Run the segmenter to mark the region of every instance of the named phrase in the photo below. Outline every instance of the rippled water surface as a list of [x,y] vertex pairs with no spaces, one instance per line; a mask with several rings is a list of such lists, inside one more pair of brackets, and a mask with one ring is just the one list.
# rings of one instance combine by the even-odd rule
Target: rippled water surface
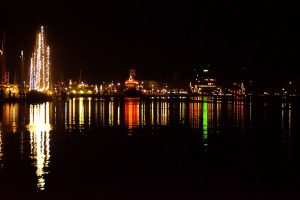
[[10,103],[1,103],[0,116],[0,198],[7,199],[39,198],[45,199],[190,199],[202,197],[210,199],[224,198],[239,199],[282,199],[299,197],[299,146],[300,108],[298,100],[276,99],[263,101],[259,100],[223,100],[212,97],[199,97],[191,101],[174,99],[147,100],[135,99],[112,99],[75,98],[64,101],[57,101],[40,104]]

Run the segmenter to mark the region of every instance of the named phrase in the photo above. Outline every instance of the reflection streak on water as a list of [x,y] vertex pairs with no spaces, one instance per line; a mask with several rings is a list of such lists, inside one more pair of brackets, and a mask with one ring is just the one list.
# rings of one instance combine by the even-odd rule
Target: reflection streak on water
[[290,102],[289,105],[289,116],[288,125],[289,123],[288,127],[289,131],[288,132],[288,136],[290,139],[291,135],[291,130],[292,122],[291,124],[292,120],[292,114],[291,109],[292,111],[291,104]]
[[69,116],[68,115],[68,102],[65,102],[64,104],[65,108],[64,109],[65,123],[64,122],[65,126],[65,129],[68,129],[68,117],[71,117]]
[[[248,130],[251,126],[255,127],[256,123],[265,123],[254,120],[262,110],[276,115],[277,116],[267,115],[270,119],[276,118],[279,126],[281,125],[282,131],[285,135],[285,139],[290,139],[292,132],[297,124],[292,121],[292,117],[296,116],[297,108],[292,102],[276,104],[276,113],[267,108],[257,108],[255,104],[251,102],[235,101],[211,101],[211,97],[203,97],[190,102],[178,101],[146,101],[131,99],[123,101],[113,100],[96,100],[89,98],[74,98],[61,105],[65,107],[65,120],[57,121],[57,125],[65,122],[66,128],[78,128],[78,125],[85,129],[84,124],[93,124],[106,126],[125,125],[126,128],[131,129],[149,124],[151,126],[170,125],[170,121],[180,124],[187,123],[191,128],[195,128],[201,139],[204,147],[211,146],[209,141],[213,141],[215,136],[209,133],[219,124],[225,126],[224,130],[229,132],[233,128],[241,130]],[[50,119],[53,114],[50,109],[51,104],[47,103],[28,106],[26,112],[19,112],[23,107],[16,103],[3,104],[0,125],[0,166],[5,168],[10,160],[5,157],[9,155],[6,141],[9,134],[16,131],[13,138],[8,139],[17,139],[19,143],[12,147],[21,152],[21,160],[24,150],[24,156],[26,156],[26,150],[30,151],[34,166],[37,179],[37,186],[39,190],[45,189],[45,175],[48,169],[50,160],[50,134],[51,126]],[[26,127],[30,133],[30,149],[27,149],[28,135],[22,131],[23,125],[18,121],[23,118],[30,122]],[[247,119],[249,123],[244,123]],[[57,111],[63,110],[57,108]],[[23,147],[23,139],[25,143]],[[21,116],[26,114],[26,117]],[[236,132],[241,134],[241,131]]]
[[125,126],[129,128],[127,129],[131,129],[137,127],[139,124],[139,102],[138,100],[134,100],[128,99],[129,100],[125,101]]
[[0,167],[3,168],[3,160],[2,162],[3,156],[2,143],[3,143],[2,138],[2,126],[1,128],[2,124],[0,121]]
[[189,111],[190,109],[190,124],[192,128],[200,128],[200,124],[199,123],[200,119],[200,115],[201,107],[200,109],[201,103],[197,102],[193,102],[188,106],[190,106]]
[[99,121],[101,125],[105,125],[105,102],[102,98],[99,102],[100,106],[99,105],[100,109],[100,112]]
[[17,127],[19,122],[18,123],[19,113],[19,104],[15,103],[11,103],[13,104],[5,104],[3,110],[4,111],[3,116],[3,124],[8,125],[9,130],[7,131],[10,131],[14,133],[17,131]]
[[36,174],[38,179],[37,186],[39,190],[45,190],[45,183],[44,174],[46,174],[45,168],[49,166],[50,152],[50,138],[49,133],[52,128],[51,127],[50,122],[49,103],[43,103],[45,104],[30,105],[30,118],[29,125],[26,126],[30,132],[31,155],[32,155],[34,160],[34,164],[36,167]]
[[118,102],[117,113],[117,124],[119,127],[120,123],[120,106]]
[[140,102],[140,111],[139,109],[140,114],[139,117],[140,115],[139,121],[141,126],[144,126],[146,124],[145,113],[145,102]]
[[239,129],[240,127],[243,131],[244,125],[244,103],[243,101],[239,101],[239,99],[235,99],[233,106],[234,112],[233,119],[235,123],[235,124],[234,128]]
[[168,124],[169,112],[169,103],[165,102],[161,102],[161,106],[162,106],[160,110],[161,112],[161,117],[160,115],[161,121],[160,125],[166,125]]
[[82,130],[84,127],[84,121],[85,123],[84,118],[84,110],[83,97],[79,97],[79,126]]
[[203,122],[203,141],[204,147],[207,147],[208,143],[207,144],[208,126],[208,107],[206,99],[204,99],[203,104],[202,112]]
[[186,114],[185,116],[186,110],[186,103],[184,102],[180,102],[179,105],[179,121],[181,124],[185,124],[186,118]]
[[[207,129],[212,129],[223,130],[225,124],[231,123],[230,124],[229,128],[233,128],[234,130],[247,128],[245,125],[245,120],[250,120],[247,125],[251,126],[252,114],[252,107],[251,102],[247,109],[249,114],[245,117],[244,102],[236,99],[225,102],[217,100],[213,97],[197,97],[191,102],[180,101],[176,102],[161,100],[153,100],[148,102],[138,99],[127,99],[124,101],[120,101],[116,99],[106,99],[78,98],[74,98],[68,101],[66,106],[68,115],[64,115],[67,117],[65,127],[71,129],[78,127],[82,131],[87,125],[114,126],[118,126],[124,123],[125,127],[131,129],[135,127],[142,127],[147,124],[151,126],[166,126],[170,125],[170,119],[174,123],[183,124],[187,123],[191,128],[202,129],[206,127],[206,126],[203,126],[203,120],[207,121]],[[225,121],[223,120],[227,118],[230,120]],[[204,117],[203,113],[207,113]]]
[[98,112],[97,108],[98,109],[97,104],[91,104],[94,102],[91,97],[90,97],[86,99],[82,97],[78,97],[80,98],[75,98],[68,100],[66,105],[65,108],[69,110],[65,110],[65,112],[69,114],[64,116],[66,117],[65,121],[65,127],[69,129],[77,128],[76,127],[77,124],[81,130],[83,130],[85,125],[91,126],[92,122],[92,110],[95,106],[95,115],[97,118]]
[[155,113],[154,106],[154,102],[151,102],[151,107],[150,105],[151,113],[151,123],[152,125],[156,125],[155,120]]
[[218,124],[221,120],[221,112],[222,106],[221,101],[217,101],[217,112],[216,110],[217,114],[217,122]]
[[90,96],[88,99],[88,124],[90,127],[91,123],[91,102],[92,98]]
[[285,113],[286,103],[282,103],[281,118],[281,128],[284,129],[285,127]]
[[252,102],[250,102],[249,105],[249,128],[252,128]]
[[283,131],[284,135],[284,140],[286,143],[288,138],[289,140],[291,136],[292,120],[292,104],[290,103],[285,103],[285,102],[281,104],[281,127]]
[[110,101],[109,104],[109,126],[113,126],[114,122],[114,101]]

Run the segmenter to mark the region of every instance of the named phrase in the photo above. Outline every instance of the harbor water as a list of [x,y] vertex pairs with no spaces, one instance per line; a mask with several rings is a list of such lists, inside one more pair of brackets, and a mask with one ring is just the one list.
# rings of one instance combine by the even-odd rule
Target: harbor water
[[2,103],[0,111],[0,199],[178,199],[230,199],[284,199],[299,198],[300,171],[299,136],[300,104],[295,100],[279,98],[267,101],[251,100],[246,101],[236,98],[226,100],[213,97],[198,97],[192,100],[170,99],[150,99],[128,98],[122,99],[110,98],[106,99],[86,97],[79,97],[36,104],[22,103]]

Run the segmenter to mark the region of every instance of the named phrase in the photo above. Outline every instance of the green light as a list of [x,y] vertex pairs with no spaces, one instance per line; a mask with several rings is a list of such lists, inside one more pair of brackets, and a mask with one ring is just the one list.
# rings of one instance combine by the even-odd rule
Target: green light
[[207,73],[208,71],[208,69],[204,69],[203,72]]
[[207,140],[208,135],[207,137],[208,133],[208,115],[207,111],[208,107],[207,102],[207,98],[206,95],[203,99],[203,104],[202,113],[203,117],[202,115],[203,119],[203,142],[205,149],[208,145]]

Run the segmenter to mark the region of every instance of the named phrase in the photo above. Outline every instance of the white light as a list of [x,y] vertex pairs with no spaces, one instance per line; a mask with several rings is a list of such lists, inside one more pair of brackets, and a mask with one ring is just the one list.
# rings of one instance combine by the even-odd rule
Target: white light
[[29,90],[45,91],[50,89],[50,48],[46,43],[45,37],[44,28],[42,25],[41,28],[37,35],[37,38],[36,43],[34,48],[33,57],[31,58],[30,73],[30,79]]

